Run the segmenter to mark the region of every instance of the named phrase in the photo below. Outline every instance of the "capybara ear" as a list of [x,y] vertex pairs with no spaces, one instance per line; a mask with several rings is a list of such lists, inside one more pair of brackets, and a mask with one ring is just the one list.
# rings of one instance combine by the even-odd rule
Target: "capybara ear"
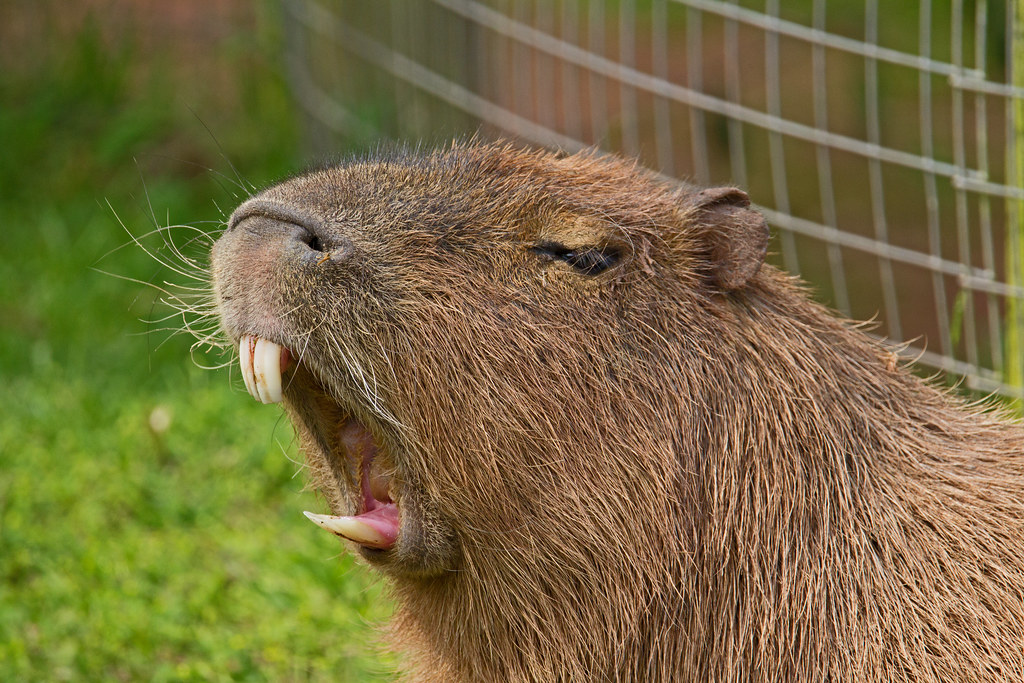
[[723,291],[733,291],[742,287],[757,274],[764,260],[769,240],[769,229],[765,218],[758,212],[750,208],[750,200],[746,193],[734,187],[717,187],[703,190],[696,195],[696,219],[700,236],[704,243],[709,277],[713,283]]

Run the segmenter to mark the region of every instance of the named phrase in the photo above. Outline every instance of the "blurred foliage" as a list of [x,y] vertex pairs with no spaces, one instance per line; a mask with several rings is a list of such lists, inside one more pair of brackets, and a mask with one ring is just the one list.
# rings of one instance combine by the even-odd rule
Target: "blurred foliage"
[[[159,329],[180,326],[181,320],[151,325],[141,321],[166,316],[153,288],[132,281],[183,280],[132,243],[131,232],[149,248],[167,253],[153,227],[181,221],[215,231],[244,193],[232,167],[245,170],[246,181],[259,186],[297,168],[297,128],[279,60],[280,34],[272,5],[236,3],[247,12],[217,40],[173,50],[174,39],[141,38],[129,2],[113,3],[70,20],[64,2],[11,3],[0,36],[0,230],[0,374],[7,399],[0,417],[0,681],[115,680],[380,680],[389,666],[368,640],[369,622],[385,619],[391,608],[379,585],[326,535],[301,517],[300,510],[324,508],[303,486],[290,427],[275,409],[254,404],[224,370],[205,371],[192,362],[189,337]],[[160,23],[160,5],[153,5],[149,22]],[[211,78],[191,78],[183,64]]]

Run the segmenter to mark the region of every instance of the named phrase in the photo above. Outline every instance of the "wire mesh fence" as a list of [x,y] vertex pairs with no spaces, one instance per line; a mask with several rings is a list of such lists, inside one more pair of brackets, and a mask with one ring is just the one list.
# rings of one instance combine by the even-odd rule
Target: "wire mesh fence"
[[423,0],[371,3],[359,0],[285,0],[289,77],[307,120],[311,143],[322,152],[344,141],[368,142],[384,138],[436,141],[475,130],[573,151],[590,145],[634,156],[663,174],[703,185],[733,183],[745,188],[776,230],[773,259],[813,284],[822,301],[855,318],[876,320],[876,333],[973,390],[1022,397],[1024,350],[1024,168],[1019,157],[1024,136],[1024,66],[1014,70],[1014,56],[1024,61],[1012,2],[947,0],[884,4],[879,0],[632,0],[605,1]]

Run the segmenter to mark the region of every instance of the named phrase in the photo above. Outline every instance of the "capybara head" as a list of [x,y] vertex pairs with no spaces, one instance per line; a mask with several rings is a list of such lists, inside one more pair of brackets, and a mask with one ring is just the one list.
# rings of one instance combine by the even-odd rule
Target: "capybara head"
[[968,409],[893,365],[890,351],[810,301],[792,280],[763,263],[769,229],[739,188],[698,189],[667,184],[630,162],[589,152],[568,156],[493,144],[461,143],[429,154],[394,152],[306,174],[265,190],[239,206],[213,250],[213,278],[224,329],[238,345],[246,386],[263,402],[284,400],[317,485],[335,514],[310,518],[351,542],[365,560],[391,577],[399,607],[393,632],[421,677],[439,680],[845,680],[860,675],[914,681],[924,658],[938,677],[970,662],[1020,663],[1024,639],[1021,432],[976,409]]

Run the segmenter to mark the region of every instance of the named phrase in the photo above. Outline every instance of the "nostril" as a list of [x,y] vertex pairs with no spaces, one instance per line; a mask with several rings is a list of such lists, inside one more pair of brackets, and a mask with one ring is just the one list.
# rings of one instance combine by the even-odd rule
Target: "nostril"
[[308,238],[306,239],[306,243],[312,251],[320,252],[324,252],[325,250],[324,246],[319,236],[314,234],[310,233]]
[[353,251],[353,244],[346,236],[322,231],[323,227],[315,231],[308,225],[297,228],[301,231],[295,234],[295,240],[303,246],[300,258],[304,261],[318,266],[328,262],[342,262],[349,259]]

